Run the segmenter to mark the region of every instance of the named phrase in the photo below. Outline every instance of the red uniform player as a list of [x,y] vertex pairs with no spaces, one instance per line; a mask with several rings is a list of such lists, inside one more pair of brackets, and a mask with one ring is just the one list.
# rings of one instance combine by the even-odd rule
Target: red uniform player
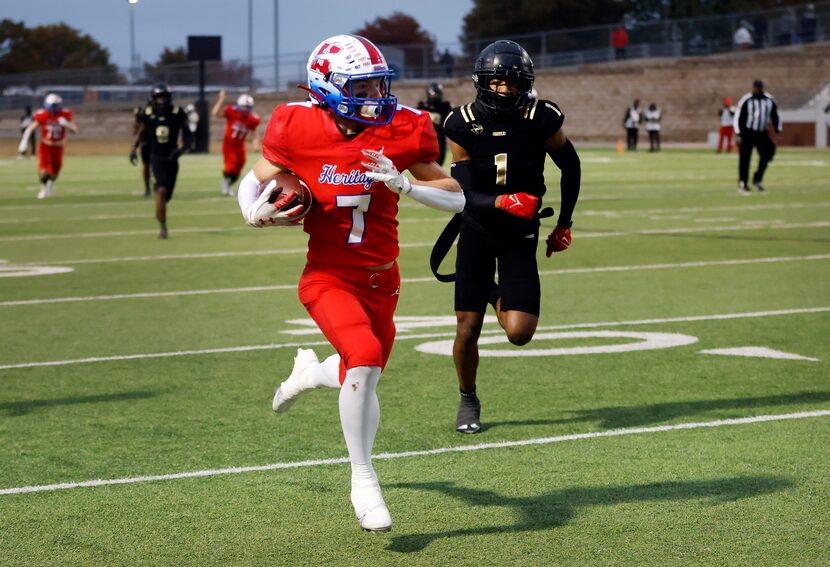
[[25,149],[32,131],[40,125],[41,131],[41,140],[38,148],[39,168],[39,176],[41,183],[41,188],[37,198],[43,199],[52,195],[55,181],[62,167],[65,140],[68,130],[76,134],[78,129],[73,120],[73,115],[71,111],[62,107],[62,100],[59,95],[50,93],[45,97],[44,107],[34,114],[33,121],[23,133],[19,149],[22,153]]
[[[313,205],[303,221],[309,237],[308,260],[298,286],[300,300],[338,353],[319,363],[313,350],[299,349],[291,375],[278,388],[271,405],[276,412],[285,411],[301,392],[314,387],[338,387],[340,417],[352,467],[351,501],[362,529],[387,532],[393,525],[371,463],[371,452],[379,421],[379,403],[374,389],[390,355],[395,333],[393,317],[399,294],[397,211],[401,193],[433,208],[460,213],[465,201],[459,185],[435,163],[439,145],[428,113],[398,105],[389,88],[392,73],[378,48],[360,36],[342,35],[326,39],[312,53],[307,64],[309,102],[284,104],[273,112],[263,142],[263,156],[240,183],[239,203],[248,224],[261,227],[263,221],[289,221],[299,207],[282,209],[291,196],[282,194],[273,206],[268,205],[271,188],[258,195],[260,184],[279,172],[293,172],[306,182],[313,194]],[[416,180],[411,181],[398,172],[407,168]]]
[[[223,153],[224,161],[223,178],[221,190],[222,195],[233,195],[232,186],[239,177],[243,166],[246,160],[246,140],[250,134],[252,141],[251,148],[254,152],[259,150],[259,142],[257,130],[261,122],[260,116],[253,111],[254,100],[249,94],[243,94],[238,97],[236,105],[228,105],[224,107],[223,115],[226,120],[226,126],[223,139]],[[225,97],[225,91],[221,90],[217,101],[212,110],[212,116],[217,117],[221,110]]]

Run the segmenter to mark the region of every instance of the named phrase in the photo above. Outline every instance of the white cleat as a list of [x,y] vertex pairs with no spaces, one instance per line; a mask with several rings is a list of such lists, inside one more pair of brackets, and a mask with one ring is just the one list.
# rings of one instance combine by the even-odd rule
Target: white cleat
[[37,198],[40,199],[44,199],[48,197],[49,195],[48,191],[44,188],[38,192]]
[[375,487],[360,490],[356,489],[352,489],[351,498],[360,527],[365,531],[374,532],[389,532],[392,528],[392,521],[391,516],[380,492],[379,486],[375,485]]
[[298,349],[294,362],[294,366],[291,374],[278,388],[275,393],[272,403],[272,410],[279,413],[286,412],[301,393],[310,388],[307,384],[308,374],[315,364],[320,364],[315,352],[310,349]]

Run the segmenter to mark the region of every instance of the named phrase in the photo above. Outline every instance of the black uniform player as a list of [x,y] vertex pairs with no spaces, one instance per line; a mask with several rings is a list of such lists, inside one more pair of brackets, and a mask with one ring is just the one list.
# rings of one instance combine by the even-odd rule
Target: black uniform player
[[[494,304],[499,322],[511,344],[524,345],[532,339],[539,321],[540,287],[536,256],[540,222],[539,208],[546,189],[544,182],[545,157],[549,154],[561,171],[561,208],[556,227],[547,239],[547,256],[567,249],[571,241],[571,218],[579,193],[581,171],[579,157],[562,130],[564,115],[554,102],[530,98],[534,78],[532,61],[524,49],[513,41],[498,41],[484,48],[476,61],[474,79],[477,92],[476,100],[453,110],[444,125],[453,156],[452,175],[461,183],[467,203],[461,217],[460,237],[457,247],[455,301],[457,328],[453,352],[461,394],[456,429],[464,433],[480,432],[480,404],[476,394],[476,377],[479,358],[478,343],[487,303]],[[499,284],[492,284],[497,271]]]
[[[181,107],[173,107],[172,102],[172,95],[166,84],[158,84],[153,89],[151,94],[152,104],[146,108],[140,120],[141,125],[132,149],[137,149],[143,139],[149,146],[150,160],[156,196],[156,217],[160,224],[159,238],[166,239],[168,234],[166,223],[166,205],[172,197],[178,171],[178,159],[190,146],[190,133],[187,127],[187,115]],[[180,132],[183,138],[183,145],[179,147],[178,142]]]
[[[130,161],[133,166],[138,165],[138,156],[140,155],[142,166],[142,176],[144,184],[144,197],[150,196],[150,144],[146,139],[148,131],[145,131],[144,135],[140,140],[138,149],[132,149],[129,156]],[[134,108],[134,116],[133,135],[136,136],[141,128],[141,118],[145,113],[147,108],[150,108],[152,104],[152,99],[148,98],[147,102],[143,105]]]
[[444,121],[451,111],[451,104],[443,99],[443,90],[441,85],[437,83],[432,83],[426,88],[427,97],[426,101],[419,101],[417,105],[417,109],[427,111],[430,115],[437,134],[439,146],[439,156],[437,162],[439,165],[443,165],[445,159],[447,142],[443,126]]

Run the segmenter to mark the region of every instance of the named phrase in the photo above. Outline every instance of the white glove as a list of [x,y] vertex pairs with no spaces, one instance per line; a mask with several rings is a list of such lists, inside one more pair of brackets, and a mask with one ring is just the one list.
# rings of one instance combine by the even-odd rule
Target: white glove
[[303,212],[303,204],[298,204],[286,210],[280,210],[297,196],[296,192],[292,191],[274,196],[273,194],[276,188],[276,183],[266,188],[253,204],[246,210],[245,215],[246,223],[250,226],[258,228],[269,226],[288,226],[296,223],[291,220]]
[[362,150],[362,154],[371,161],[361,163],[368,171],[365,175],[370,179],[377,182],[383,182],[391,190],[396,193],[409,194],[412,189],[410,181],[397,170],[391,159],[383,155],[382,150],[378,151],[372,150]]
[[66,117],[60,116],[57,121],[61,126],[66,127],[69,125],[69,121],[65,118]]

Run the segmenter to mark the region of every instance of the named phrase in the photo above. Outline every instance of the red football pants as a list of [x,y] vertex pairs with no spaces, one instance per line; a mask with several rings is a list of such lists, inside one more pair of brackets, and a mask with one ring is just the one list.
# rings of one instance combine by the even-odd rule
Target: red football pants
[[246,160],[245,143],[239,144],[228,143],[226,139],[223,143],[224,173],[228,175],[239,177],[241,171]]
[[717,152],[721,152],[722,150],[724,139],[727,141],[727,146],[726,151],[731,153],[732,145],[732,139],[734,130],[733,126],[721,126],[719,130],[719,139],[718,143]]
[[299,281],[298,292],[300,301],[340,356],[340,383],[344,383],[346,370],[362,366],[377,366],[384,369],[392,350],[396,331],[393,318],[399,296],[400,275],[397,263],[391,268],[383,271],[373,271],[367,269],[308,263]]
[[64,146],[51,146],[41,142],[38,147],[39,171],[46,171],[51,177],[57,177],[62,167],[62,161],[64,150]]

